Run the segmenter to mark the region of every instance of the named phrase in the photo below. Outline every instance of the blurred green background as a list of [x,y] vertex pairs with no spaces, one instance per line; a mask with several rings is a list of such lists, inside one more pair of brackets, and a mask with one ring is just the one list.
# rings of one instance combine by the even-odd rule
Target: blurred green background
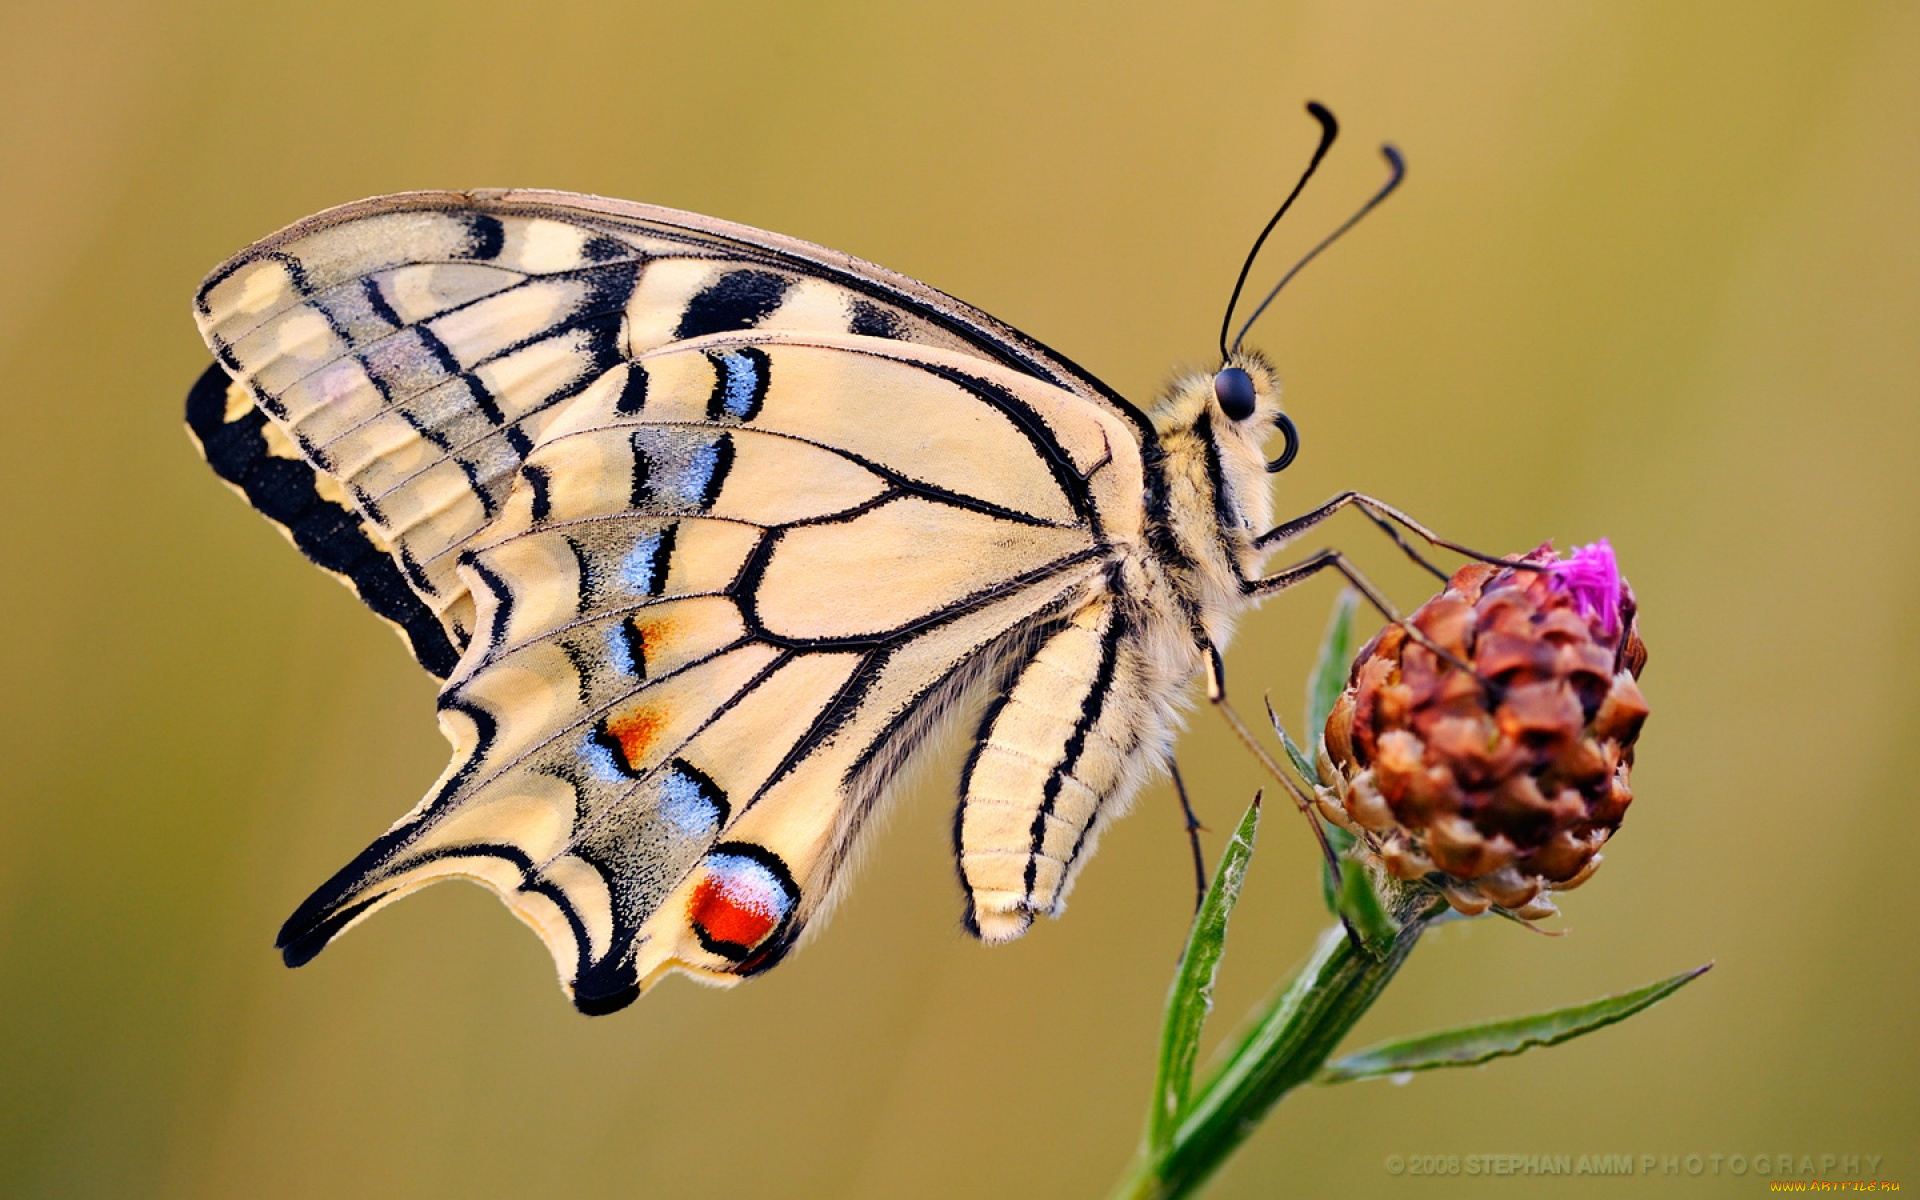
[[[1238,258],[1311,149],[1305,98],[1330,103],[1348,132],[1256,278],[1268,280],[1378,184],[1382,139],[1408,154],[1407,188],[1287,293],[1253,338],[1281,363],[1306,448],[1277,486],[1283,511],[1359,486],[1487,550],[1612,537],[1642,600],[1654,715],[1641,749],[1636,806],[1595,882],[1566,901],[1566,939],[1478,921],[1433,936],[1356,1040],[1579,1001],[1717,958],[1712,974],[1656,1012],[1567,1047],[1417,1081],[1308,1091],[1287,1102],[1218,1181],[1217,1196],[1753,1195],[1758,1175],[1547,1181],[1391,1177],[1388,1154],[1882,1155],[1877,1177],[1914,1183],[1920,972],[1903,858],[1914,847],[1920,371],[1920,7],[1912,4],[645,4],[273,5],[185,2],[8,6],[0,18],[0,512],[0,673],[0,1192],[9,1196],[1100,1195],[1132,1152],[1150,1078],[1159,1008],[1191,905],[1187,849],[1164,784],[1110,834],[1063,919],[996,951],[964,938],[947,846],[953,752],[902,801],[828,932],[772,976],[724,994],[676,980],[614,1018],[576,1017],[535,939],[478,888],[439,887],[386,912],[297,973],[269,948],[291,906],[419,797],[445,760],[427,682],[393,637],[210,477],[180,429],[182,394],[204,361],[187,302],[202,272],[246,243],[323,206],[395,189],[519,185],[597,192],[712,213],[840,247],[925,279],[1018,324],[1143,401],[1177,361],[1203,366]],[[1223,1029],[1304,954],[1322,920],[1306,831],[1271,820],[1229,948],[1218,1011]],[[1247,706],[1265,688],[1293,715],[1332,583],[1279,599],[1244,624],[1228,668]],[[1204,817],[1227,830],[1260,777],[1204,712],[1180,745]],[[1357,517],[1329,532],[1407,604],[1429,588]]]

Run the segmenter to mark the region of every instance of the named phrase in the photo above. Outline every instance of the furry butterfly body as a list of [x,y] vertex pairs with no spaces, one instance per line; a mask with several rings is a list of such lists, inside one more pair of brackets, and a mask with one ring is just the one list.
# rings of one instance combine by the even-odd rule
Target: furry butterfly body
[[1275,532],[1262,446],[1282,419],[1273,374],[1259,357],[1234,353],[1222,372],[1181,379],[1151,410],[1138,409],[1059,355],[972,307],[895,273],[807,243],[691,214],[562,193],[478,192],[387,196],[319,214],[241,252],[201,285],[195,315],[217,361],[190,394],[187,421],[213,469],[401,632],[421,665],[442,680],[438,719],[455,753],[427,798],[298,907],[279,941],[294,966],[381,905],[443,877],[481,881],[542,936],[577,1007],[606,1013],[674,970],[724,984],[769,968],[830,905],[862,828],[916,748],[963,712],[976,720],[953,834],[969,929],[1002,941],[1058,910],[1103,827],[1167,761],[1181,705],[1253,600],[1296,576],[1260,578]]

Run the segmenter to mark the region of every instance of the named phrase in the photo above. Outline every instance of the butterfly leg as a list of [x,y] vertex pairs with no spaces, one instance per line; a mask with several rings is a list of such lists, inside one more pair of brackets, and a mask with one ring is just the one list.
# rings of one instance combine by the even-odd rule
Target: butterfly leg
[[1390,622],[1400,623],[1402,617],[1388,599],[1337,550],[1323,549],[1294,565],[1266,577],[1243,582],[1243,591],[1250,597],[1264,597],[1291,588],[1325,570],[1333,570],[1340,574]]
[[1169,773],[1184,816],[1185,828],[1189,839],[1196,879],[1196,914],[1204,902],[1209,882],[1199,836],[1204,828],[1193,808],[1176,764],[1170,760],[1168,764]]
[[[1474,674],[1473,667],[1434,642],[1418,627],[1406,623],[1391,602],[1337,550],[1324,549],[1295,565],[1262,579],[1245,581],[1242,588],[1249,597],[1263,597],[1290,588],[1323,570],[1334,569],[1391,623],[1402,625],[1410,638],[1456,668]],[[1440,543],[1451,549],[1452,543]],[[1490,559],[1496,563],[1506,560]]]
[[[1400,533],[1402,527],[1429,544],[1475,560],[1505,566],[1523,565],[1510,558],[1486,554],[1440,536],[1402,511],[1364,493],[1349,491],[1339,494],[1314,510],[1279,525],[1257,539],[1254,546],[1262,550],[1278,549],[1348,507],[1358,508],[1405,554],[1418,565],[1444,582],[1450,577],[1426,560]],[[1381,602],[1369,596],[1378,608]]]
[[[1310,799],[1296,781],[1282,769],[1239,716],[1226,697],[1223,666],[1217,649],[1207,645],[1205,660],[1207,664],[1206,684],[1209,702],[1221,715],[1235,735],[1270,775],[1286,789],[1293,799],[1296,807],[1307,821],[1329,865],[1338,871],[1338,857],[1313,811]],[[1355,937],[1353,931],[1348,929],[1349,937]],[[1197,840],[1194,849],[1198,855]]]
[[[1410,637],[1447,661],[1471,672],[1472,668],[1429,639],[1419,628],[1406,624],[1389,600],[1337,550],[1324,549],[1295,565],[1265,578],[1243,582],[1247,596],[1259,597],[1283,591],[1329,569],[1337,571],[1392,623],[1404,625]],[[1207,697],[1239,739],[1273,777],[1286,788],[1309,825],[1331,870],[1339,872],[1339,859],[1304,790],[1278,764],[1255,737],[1226,699],[1223,663],[1216,647],[1205,646]],[[1316,511],[1304,525],[1294,521],[1294,534],[1331,515],[1346,505],[1369,500],[1357,493],[1348,493]],[[1360,937],[1343,915],[1342,923],[1349,941],[1361,949]]]

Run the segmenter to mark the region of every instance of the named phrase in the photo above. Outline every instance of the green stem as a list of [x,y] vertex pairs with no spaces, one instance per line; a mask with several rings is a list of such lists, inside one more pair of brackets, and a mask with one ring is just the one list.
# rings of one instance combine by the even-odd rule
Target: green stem
[[1338,924],[1323,934],[1311,958],[1186,1108],[1165,1151],[1156,1157],[1145,1147],[1112,1195],[1113,1200],[1167,1200],[1192,1195],[1252,1132],[1275,1103],[1318,1072],[1346,1034],[1368,1010],[1405,961],[1436,912],[1432,908],[1404,915],[1402,928],[1383,956],[1377,957],[1355,947]]

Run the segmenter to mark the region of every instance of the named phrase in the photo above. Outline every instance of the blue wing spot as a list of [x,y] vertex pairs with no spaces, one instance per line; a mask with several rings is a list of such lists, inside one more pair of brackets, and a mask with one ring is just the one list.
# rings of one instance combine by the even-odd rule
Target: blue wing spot
[[622,560],[618,569],[621,581],[629,592],[648,595],[659,595],[663,590],[673,546],[675,527],[669,526],[662,529],[650,530],[640,536]]
[[644,631],[630,614],[607,632],[608,654],[614,665],[624,674],[634,679],[645,680],[647,673],[647,650]]
[[579,758],[595,778],[606,783],[625,783],[633,778],[616,758],[612,747],[597,730],[580,744]]
[[719,489],[716,480],[721,465],[720,446],[718,442],[696,448],[689,457],[685,470],[678,481],[675,498],[682,504],[704,506],[716,497]]
[[634,461],[630,499],[631,506],[644,512],[687,512],[708,510],[717,499],[736,454],[730,434],[708,442],[677,431],[644,428],[630,435]]
[[725,792],[710,778],[682,759],[676,758],[670,762],[661,779],[661,815],[678,834],[688,838],[706,839],[714,836],[725,823],[729,810]]
[[743,422],[751,420],[760,413],[770,382],[770,358],[765,352],[755,347],[745,347],[738,350],[707,355],[716,373],[715,385],[708,402],[707,413],[710,420]]

